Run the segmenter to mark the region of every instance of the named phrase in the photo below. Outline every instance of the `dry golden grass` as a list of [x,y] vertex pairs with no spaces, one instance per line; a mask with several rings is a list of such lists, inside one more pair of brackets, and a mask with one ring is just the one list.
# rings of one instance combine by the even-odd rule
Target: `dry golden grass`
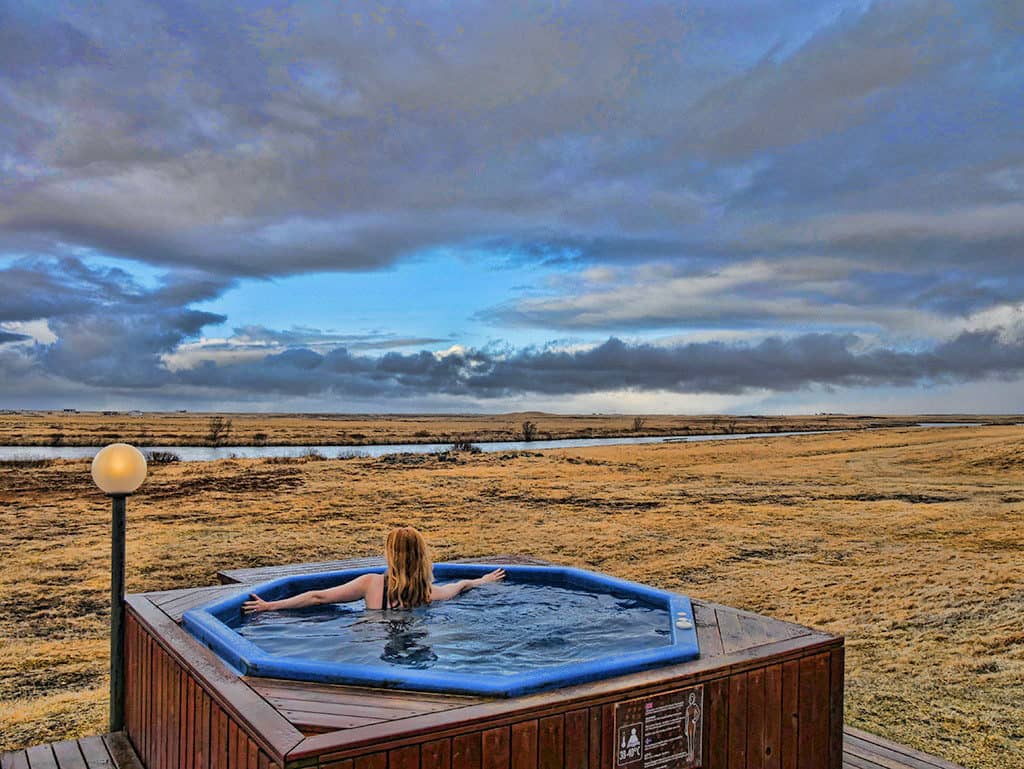
[[[728,442],[590,448],[515,455],[461,455],[457,464],[426,457],[278,462],[240,460],[155,466],[141,493],[129,502],[128,585],[132,592],[212,583],[215,569],[377,554],[388,527],[406,521],[424,530],[440,559],[515,551],[599,570],[847,635],[847,722],[975,768],[1000,769],[1024,766],[1024,582],[1024,426],[862,432]],[[35,468],[0,467],[0,749],[104,731],[107,656],[108,506],[93,488],[85,462],[59,462]]]
[[[520,440],[524,420],[536,423],[539,439],[633,435],[680,435],[704,433],[766,432],[908,425],[919,421],[946,420],[950,417],[864,416],[680,416],[662,415],[640,416],[643,421],[640,431],[635,430],[635,415],[561,415],[533,412],[492,415],[224,414],[194,413],[148,413],[137,416],[123,414],[108,416],[98,412],[72,413],[48,411],[40,412],[0,413],[0,445],[69,446],[97,446],[121,440],[141,446],[209,445],[210,419],[216,415],[232,423],[221,445],[351,445],[447,442],[462,439],[473,441]],[[1015,416],[960,417],[964,421],[1014,422]]]

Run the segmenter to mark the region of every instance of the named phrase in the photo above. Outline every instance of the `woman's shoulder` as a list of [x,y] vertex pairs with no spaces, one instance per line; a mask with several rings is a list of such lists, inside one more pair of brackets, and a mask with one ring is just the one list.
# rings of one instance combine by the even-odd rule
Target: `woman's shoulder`
[[364,598],[367,608],[381,608],[383,599],[384,583],[385,575],[377,573],[368,573],[359,578],[365,580],[365,589]]
[[358,585],[362,586],[379,585],[381,584],[384,578],[384,574],[370,573],[365,573],[347,582],[347,584]]
[[358,588],[367,599],[372,595],[380,595],[383,591],[385,575],[374,573],[367,573],[357,577],[349,583]]

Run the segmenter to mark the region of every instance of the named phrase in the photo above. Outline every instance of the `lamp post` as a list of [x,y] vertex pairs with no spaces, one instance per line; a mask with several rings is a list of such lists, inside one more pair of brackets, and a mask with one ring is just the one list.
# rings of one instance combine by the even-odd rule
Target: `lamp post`
[[144,455],[135,447],[122,443],[115,443],[104,448],[94,457],[91,468],[93,478],[96,484],[112,501],[111,609],[110,682],[110,702],[109,727],[111,732],[121,731],[124,726],[124,661],[125,531],[126,498],[138,488],[146,477],[147,464]]

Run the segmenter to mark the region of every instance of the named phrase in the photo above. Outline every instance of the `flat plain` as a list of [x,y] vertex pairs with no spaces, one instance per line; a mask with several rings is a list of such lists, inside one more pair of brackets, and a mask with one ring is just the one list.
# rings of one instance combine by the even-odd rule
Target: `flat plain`
[[[379,554],[388,527],[406,522],[422,529],[439,560],[513,551],[605,572],[839,633],[847,637],[847,722],[972,768],[1001,769],[1024,766],[1024,426],[1001,425],[932,429],[895,429],[701,443],[658,444],[484,454],[412,455],[344,459],[238,460],[153,465],[141,491],[129,501],[128,586],[132,592],[214,583],[215,570]],[[0,749],[105,731],[108,651],[109,507],[90,481],[88,461],[53,461],[0,468]]]
[[[587,438],[642,435],[655,436],[871,428],[950,420],[999,424],[1019,422],[1019,417],[1003,415],[961,415],[869,416],[836,414],[828,415],[760,416],[711,415],[701,416],[594,414],[590,415],[562,415],[538,412],[483,415],[351,414],[214,414],[199,412],[122,412],[0,411],[0,446],[100,446],[120,440],[139,446],[207,445],[238,446],[281,445],[298,446],[357,445],[467,441],[522,441],[525,422],[534,425],[536,439]],[[212,420],[220,420],[217,434],[212,433]]]

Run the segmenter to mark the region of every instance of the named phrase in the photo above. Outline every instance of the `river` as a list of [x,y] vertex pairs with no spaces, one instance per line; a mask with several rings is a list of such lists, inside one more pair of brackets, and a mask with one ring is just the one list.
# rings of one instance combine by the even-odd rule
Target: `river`
[[[209,461],[232,458],[299,457],[313,451],[329,458],[356,456],[377,457],[388,454],[405,453],[435,453],[451,449],[451,443],[431,443],[409,444],[397,443],[374,445],[280,446],[231,446],[215,447],[193,446],[159,446],[142,448],[144,452],[171,452],[183,461]],[[485,452],[508,452],[600,446],[726,440],[820,434],[826,432],[850,432],[850,428],[837,430],[769,432],[642,437],[580,438],[549,440],[480,442],[474,444]],[[102,447],[0,446],[0,461],[25,461],[43,459],[91,459]],[[915,425],[920,428],[979,426],[984,423],[927,422]],[[901,429],[897,428],[864,428],[869,429]]]

